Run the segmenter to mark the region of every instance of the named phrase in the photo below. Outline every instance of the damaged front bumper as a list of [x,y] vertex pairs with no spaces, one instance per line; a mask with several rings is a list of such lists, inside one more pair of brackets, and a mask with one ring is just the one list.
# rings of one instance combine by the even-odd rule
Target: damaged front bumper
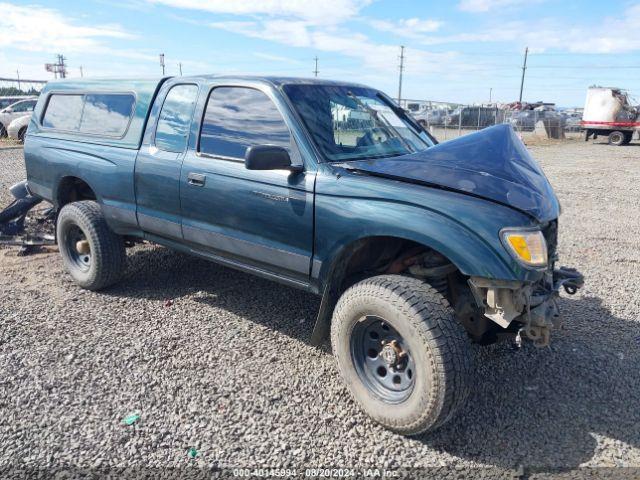
[[543,347],[549,344],[551,328],[559,328],[561,324],[557,302],[561,289],[572,296],[584,283],[584,277],[577,270],[566,267],[546,271],[542,280],[536,283],[496,280],[479,277],[470,277],[469,283],[478,307],[484,311],[484,315],[504,329],[511,327],[514,323],[520,326],[519,330],[538,347]]

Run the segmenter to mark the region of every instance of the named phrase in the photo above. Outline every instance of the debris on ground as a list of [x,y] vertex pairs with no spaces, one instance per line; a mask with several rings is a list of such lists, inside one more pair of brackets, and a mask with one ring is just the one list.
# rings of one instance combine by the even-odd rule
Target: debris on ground
[[137,422],[141,417],[138,413],[133,413],[123,418],[123,423],[128,426],[130,426]]
[[19,257],[40,251],[42,247],[55,244],[55,211],[51,206],[43,208],[35,209],[43,200],[29,191],[26,180],[13,185],[9,190],[14,200],[0,212],[0,245],[8,245],[21,247],[18,253]]
[[198,456],[198,452],[194,447],[190,447],[187,453],[190,458],[196,458],[197,454]]

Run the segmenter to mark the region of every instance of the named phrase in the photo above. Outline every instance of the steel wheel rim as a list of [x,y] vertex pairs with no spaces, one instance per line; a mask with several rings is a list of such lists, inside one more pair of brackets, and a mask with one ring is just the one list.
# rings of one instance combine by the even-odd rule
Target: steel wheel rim
[[399,332],[381,317],[373,315],[368,315],[363,317],[355,324],[350,337],[350,347],[353,364],[361,382],[384,402],[394,404],[403,402],[411,395],[416,381],[416,370],[414,360],[406,341]]
[[90,251],[87,253],[83,253],[78,250],[77,246],[79,242],[88,242],[87,237],[80,227],[76,225],[72,225],[66,231],[65,236],[64,247],[70,260],[74,266],[86,273],[90,269],[92,257]]

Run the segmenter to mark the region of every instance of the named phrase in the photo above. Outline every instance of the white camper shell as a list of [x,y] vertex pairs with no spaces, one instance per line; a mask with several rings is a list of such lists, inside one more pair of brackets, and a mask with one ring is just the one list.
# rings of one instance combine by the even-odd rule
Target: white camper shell
[[608,136],[610,145],[624,145],[629,143],[632,139],[635,131],[640,131],[640,108],[632,106],[628,94],[623,90],[618,88],[596,87],[590,87],[588,91],[581,125],[587,141],[592,135],[595,139],[599,135]]

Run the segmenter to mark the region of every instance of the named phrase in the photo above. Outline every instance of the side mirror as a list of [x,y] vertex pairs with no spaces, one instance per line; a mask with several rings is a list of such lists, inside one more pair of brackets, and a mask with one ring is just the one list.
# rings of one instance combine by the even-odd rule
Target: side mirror
[[272,145],[259,145],[250,147],[246,150],[245,157],[245,167],[249,170],[273,170],[284,169],[296,171],[301,170],[301,167],[292,165],[288,151],[283,147]]
[[5,108],[2,112],[3,113],[13,113],[13,109],[10,107]]

